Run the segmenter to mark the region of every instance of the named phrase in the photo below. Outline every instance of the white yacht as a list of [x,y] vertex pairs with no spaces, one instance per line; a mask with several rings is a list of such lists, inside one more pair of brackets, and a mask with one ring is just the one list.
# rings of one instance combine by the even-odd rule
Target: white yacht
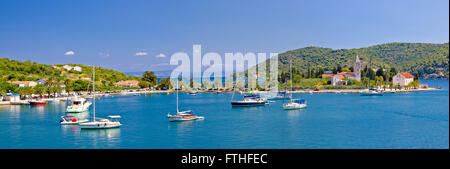
[[307,103],[306,100],[302,99],[291,99],[293,100],[289,103],[285,104],[283,104],[283,108],[286,110],[300,109],[305,108],[307,107]]
[[[290,103],[284,104],[283,103],[283,108],[286,110],[300,109],[305,108],[307,107],[307,103],[306,100],[302,99],[293,99],[292,93],[291,92],[290,99]],[[290,91],[292,91],[292,69],[291,71],[292,63],[292,58],[291,56],[290,63],[290,77],[291,81],[290,86]]]
[[69,113],[77,113],[81,112],[88,111],[89,108],[92,103],[88,101],[84,98],[75,98],[71,100],[71,104],[66,108],[66,112]]
[[[117,128],[121,126],[121,124],[119,121],[121,117],[119,116],[108,116],[108,118],[107,119],[103,119],[99,118],[97,118],[101,120],[97,121],[96,119],[95,114],[95,94],[93,96],[93,121],[83,123],[79,123],[78,127],[79,126],[82,129],[100,129]],[[95,67],[93,65],[93,93],[95,93]]]

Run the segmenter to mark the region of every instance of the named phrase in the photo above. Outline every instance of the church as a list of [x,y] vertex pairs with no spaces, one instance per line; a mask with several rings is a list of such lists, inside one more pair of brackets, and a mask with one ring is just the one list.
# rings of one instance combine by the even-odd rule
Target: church
[[345,78],[352,79],[354,79],[358,81],[361,81],[361,62],[358,56],[356,56],[355,61],[353,65],[353,72],[338,72],[338,74],[322,74],[322,78],[331,78],[331,84],[334,85],[345,85],[346,83]]

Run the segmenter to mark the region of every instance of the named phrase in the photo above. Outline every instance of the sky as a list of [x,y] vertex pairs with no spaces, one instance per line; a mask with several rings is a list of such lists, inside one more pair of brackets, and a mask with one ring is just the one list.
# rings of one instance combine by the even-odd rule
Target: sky
[[44,64],[75,63],[99,66],[125,72],[158,71],[171,70],[175,66],[168,66],[171,55],[177,52],[187,52],[191,57],[193,44],[202,44],[202,53],[216,52],[223,56],[227,52],[274,52],[281,53],[286,51],[309,46],[316,46],[336,49],[365,47],[382,43],[397,42],[445,43],[449,41],[449,0],[322,0],[314,1],[288,0],[284,1],[266,0],[219,0],[215,1],[205,0],[178,1],[170,0],[153,1],[121,0],[50,0],[33,1],[15,0],[13,1],[0,1],[0,57],[24,61],[28,60]]

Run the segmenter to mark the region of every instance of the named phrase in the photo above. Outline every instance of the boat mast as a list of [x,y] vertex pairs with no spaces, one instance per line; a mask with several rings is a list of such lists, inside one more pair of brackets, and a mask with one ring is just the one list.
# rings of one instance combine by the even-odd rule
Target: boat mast
[[177,115],[179,112],[178,103],[179,105],[178,100],[178,79],[177,81],[176,90],[177,102],[176,100],[177,111]]
[[293,84],[292,75],[292,68],[291,70],[292,64],[292,56],[290,56],[290,67],[289,65],[290,73],[290,81],[291,79],[290,86],[290,91],[291,91],[290,95],[291,93],[290,97],[291,99],[290,100],[292,104],[292,82]]
[[93,66],[93,121],[95,121],[95,66]]
[[[367,70],[369,71],[369,90],[371,89],[371,80],[370,82],[372,74],[373,73],[370,73],[372,71]],[[370,55],[369,64],[369,66],[370,64],[369,69],[372,70],[371,66],[372,66],[371,56]]]

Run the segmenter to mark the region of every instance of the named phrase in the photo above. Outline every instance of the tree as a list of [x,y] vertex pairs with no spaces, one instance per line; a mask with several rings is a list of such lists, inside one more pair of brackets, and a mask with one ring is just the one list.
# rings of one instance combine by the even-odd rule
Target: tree
[[140,88],[148,88],[150,86],[150,82],[146,81],[139,81],[139,84],[138,84]]
[[41,84],[37,84],[39,85],[34,86],[33,90],[33,94],[36,94],[40,96],[41,98],[42,96],[46,91],[45,86]]
[[157,84],[158,80],[156,74],[153,73],[155,72],[149,71],[145,71],[142,77],[142,80],[145,81],[149,82],[151,86],[153,86]]

